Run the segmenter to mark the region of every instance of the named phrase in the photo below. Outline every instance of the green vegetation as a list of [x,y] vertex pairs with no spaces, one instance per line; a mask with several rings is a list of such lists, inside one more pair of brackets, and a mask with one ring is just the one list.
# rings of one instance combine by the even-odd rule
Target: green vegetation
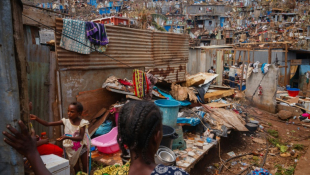
[[304,145],[300,144],[294,144],[293,147],[293,149],[300,150],[304,150]]
[[272,126],[272,123],[268,123],[269,126]]
[[295,170],[295,167],[291,166],[290,167],[286,169],[284,168],[280,165],[279,165],[274,166],[278,169],[276,173],[274,174],[277,175],[293,175]]
[[277,144],[276,146],[280,149],[281,153],[285,153],[288,149],[288,147],[284,145]]
[[279,136],[278,131],[270,129],[266,131],[268,132],[266,133],[268,133],[272,136],[278,138]]
[[253,159],[252,157],[253,161],[251,161],[251,164],[254,166],[261,166],[259,164],[260,160],[257,156],[253,156]]
[[275,146],[280,145],[281,145],[281,141],[279,139],[269,138],[268,141]]

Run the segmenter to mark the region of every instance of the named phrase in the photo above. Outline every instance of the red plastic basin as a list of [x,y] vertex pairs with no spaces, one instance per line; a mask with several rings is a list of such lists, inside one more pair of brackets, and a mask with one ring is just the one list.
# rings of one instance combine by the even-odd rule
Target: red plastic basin
[[287,91],[288,91],[288,95],[292,97],[296,97],[299,93],[300,89],[296,88],[288,88]]

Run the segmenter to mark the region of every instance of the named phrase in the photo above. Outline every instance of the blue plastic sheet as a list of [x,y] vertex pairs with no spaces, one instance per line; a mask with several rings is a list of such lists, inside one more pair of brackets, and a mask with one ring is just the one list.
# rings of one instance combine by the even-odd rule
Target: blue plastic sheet
[[199,118],[178,118],[177,121],[177,123],[188,124],[192,125],[190,126],[195,126],[199,124],[201,122]]
[[94,134],[94,136],[98,136],[103,135],[111,131],[113,123],[111,122],[113,121],[107,120],[105,122],[101,124]]
[[155,86],[152,88],[156,90],[159,92],[169,100],[176,101],[181,103],[181,106],[186,106],[191,105],[191,102],[187,101],[188,100],[183,101],[179,101],[174,99],[171,95],[161,91],[162,90],[160,90]]

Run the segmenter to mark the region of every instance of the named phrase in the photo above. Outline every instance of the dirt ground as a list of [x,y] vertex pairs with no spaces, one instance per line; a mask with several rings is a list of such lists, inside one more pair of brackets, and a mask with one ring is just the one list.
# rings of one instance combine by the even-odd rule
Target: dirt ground
[[[309,160],[310,158],[304,156],[309,146],[310,132],[310,127],[299,126],[298,124],[306,124],[298,120],[298,118],[285,121],[281,120],[273,114],[259,110],[256,108],[243,106],[243,113],[246,113],[248,118],[254,119],[260,122],[259,124],[263,126],[263,129],[259,129],[253,134],[244,133],[236,131],[232,131],[227,138],[221,138],[220,144],[210,150],[208,154],[200,161],[196,165],[190,172],[191,175],[200,175],[219,174],[219,168],[222,164],[220,158],[224,161],[232,157],[226,153],[233,151],[236,155],[240,155],[248,153],[255,153],[255,155],[249,155],[240,157],[226,162],[220,174],[226,175],[235,174],[240,174],[244,169],[243,175],[251,169],[245,170],[248,168],[257,167],[261,167],[265,156],[267,147],[268,147],[268,151],[265,163],[264,163],[263,168],[269,170],[270,173],[274,175],[293,175],[298,163],[303,164],[308,161],[299,161],[300,157],[304,160]],[[302,170],[297,173],[300,174],[310,174],[310,172],[302,172]],[[219,154],[219,147],[220,149],[220,157]]]

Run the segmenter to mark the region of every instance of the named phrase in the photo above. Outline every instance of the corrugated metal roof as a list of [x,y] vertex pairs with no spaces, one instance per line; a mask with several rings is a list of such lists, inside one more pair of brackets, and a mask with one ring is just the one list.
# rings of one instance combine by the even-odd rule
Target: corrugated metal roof
[[[157,77],[164,77],[165,80],[172,82],[185,80],[186,68],[186,63],[188,62],[189,50],[189,36],[187,35],[163,32],[155,32],[147,30],[142,30],[123,27],[106,25],[107,33],[110,41],[107,49],[106,54],[133,67],[145,67],[147,72],[149,70]],[[62,35],[56,32],[56,44],[58,65],[60,69],[96,69],[119,68],[128,68],[127,66],[112,59],[100,53],[94,52],[88,55],[84,55],[69,51],[66,50],[59,47],[61,36]],[[63,22],[61,18],[57,18],[56,21],[56,31],[62,32]]]

